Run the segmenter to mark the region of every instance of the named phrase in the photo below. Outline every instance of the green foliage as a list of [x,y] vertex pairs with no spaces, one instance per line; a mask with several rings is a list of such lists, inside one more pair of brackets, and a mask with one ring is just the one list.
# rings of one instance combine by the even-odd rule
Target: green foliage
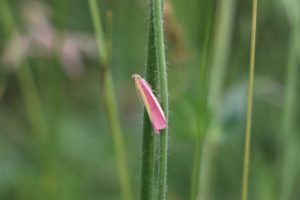
[[[120,164],[116,164],[117,157],[111,128],[121,127],[124,138],[124,145],[134,199],[138,199],[141,188],[141,162],[143,111],[138,99],[131,76],[134,72],[146,77],[145,66],[147,59],[148,6],[147,1],[111,1],[97,0],[104,36],[112,33],[111,55],[103,55],[108,41],[95,41],[94,28],[88,1],[77,0],[49,1],[0,0],[0,195],[0,200],[63,199],[81,200],[86,199],[121,199],[120,178]],[[169,200],[190,199],[192,187],[194,197],[203,180],[211,199],[240,199],[247,101],[247,85],[249,69],[252,1],[237,1],[233,4],[226,4],[230,16],[221,17],[224,12],[223,0],[165,0],[164,37],[168,70],[168,95],[158,95],[162,99],[169,97],[169,138],[162,141],[169,142],[167,196]],[[299,113],[299,20],[299,4],[297,0],[258,1],[257,36],[253,105],[250,167],[248,199],[299,199],[300,161],[297,155],[300,143],[298,119]],[[115,112],[121,123],[115,126],[107,123],[107,111],[103,105],[110,101],[101,81],[104,76],[99,67],[102,62],[109,63],[115,97]],[[114,15],[111,31],[106,13],[110,9]],[[204,166],[210,173],[206,180],[200,177]],[[157,95],[161,91],[154,82],[150,81]],[[149,171],[154,170],[154,176],[158,175],[158,167],[155,163],[155,169],[149,166]],[[212,151],[207,154],[204,147],[209,144]],[[213,71],[214,66],[224,66],[222,70]],[[14,33],[18,28],[19,41]],[[228,17],[233,19],[228,25]]]

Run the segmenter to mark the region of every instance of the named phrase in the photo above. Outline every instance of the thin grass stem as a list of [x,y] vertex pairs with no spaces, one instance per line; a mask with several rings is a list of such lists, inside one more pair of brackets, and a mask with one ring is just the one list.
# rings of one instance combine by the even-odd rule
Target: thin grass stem
[[247,200],[248,198],[248,191],[249,177],[250,153],[251,137],[252,115],[253,96],[254,82],[254,78],[255,58],[256,36],[257,11],[257,0],[253,0],[252,17],[252,25],[250,55],[250,64],[248,86],[248,91],[247,98],[248,96],[247,105],[246,127],[245,143],[244,148],[243,174],[242,183],[242,188],[241,199],[243,200]]
[[114,146],[117,158],[117,166],[120,179],[121,190],[122,198],[125,200],[132,200],[133,198],[128,167],[125,150],[123,135],[120,123],[117,109],[117,105],[113,83],[111,72],[109,68],[109,59],[107,51],[106,44],[102,28],[101,19],[98,7],[96,0],[89,0],[89,6],[92,20],[95,31],[95,34],[97,42],[99,56],[101,67],[101,75],[102,79],[101,80],[103,91],[104,105],[106,110],[108,122],[112,134]]

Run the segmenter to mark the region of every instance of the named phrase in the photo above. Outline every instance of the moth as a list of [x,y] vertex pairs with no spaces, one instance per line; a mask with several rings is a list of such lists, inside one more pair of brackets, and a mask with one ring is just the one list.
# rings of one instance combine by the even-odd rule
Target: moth
[[155,133],[159,134],[161,130],[166,128],[167,124],[165,116],[160,104],[159,103],[157,99],[154,95],[150,84],[138,74],[133,74],[132,77],[134,79],[136,88],[139,96],[142,102],[145,107],[151,122],[153,128]]

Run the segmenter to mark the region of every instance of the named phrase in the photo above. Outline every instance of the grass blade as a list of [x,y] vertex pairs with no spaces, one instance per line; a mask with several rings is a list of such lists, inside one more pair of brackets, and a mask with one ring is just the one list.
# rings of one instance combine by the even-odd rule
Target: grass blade
[[252,21],[251,43],[250,56],[250,69],[249,73],[248,92],[247,96],[248,100],[247,105],[246,127],[245,143],[244,148],[244,155],[243,168],[242,189],[241,199],[243,200],[247,200],[248,198],[248,190],[249,176],[250,154],[251,135],[252,117],[252,109],[254,81],[254,76],[255,56],[256,36],[256,32],[257,10],[257,0],[253,0]]
[[117,164],[118,172],[120,177],[120,181],[122,197],[125,200],[132,200],[133,197],[130,183],[130,179],[125,150],[123,135],[118,115],[116,99],[114,89],[112,77],[111,72],[109,68],[109,63],[107,50],[104,35],[102,29],[101,19],[96,0],[89,0],[90,11],[95,31],[95,35],[96,37],[102,74],[101,75],[102,79],[101,80],[103,91],[104,104],[106,110],[108,122],[113,138],[114,146],[117,158]]

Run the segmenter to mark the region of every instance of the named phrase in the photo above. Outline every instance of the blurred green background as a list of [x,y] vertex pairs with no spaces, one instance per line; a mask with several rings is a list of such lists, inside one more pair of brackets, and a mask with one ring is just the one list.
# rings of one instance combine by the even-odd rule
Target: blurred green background
[[[100,83],[101,76],[97,49],[88,1],[77,0],[1,0],[0,7],[0,192],[0,200],[55,199],[89,200],[98,199],[121,199],[119,181],[112,138],[107,122]],[[300,199],[300,160],[297,156],[300,151],[298,94],[299,90],[300,40],[300,2],[296,0],[260,0],[258,4],[257,39],[250,175],[250,199],[279,199],[284,190],[289,194],[287,199]],[[168,175],[168,195],[171,200],[190,199],[193,162],[195,151],[195,140],[206,141],[204,136],[198,134],[204,123],[210,120],[210,115],[199,100],[210,91],[203,90],[203,83],[209,88],[211,77],[210,72],[203,75],[202,64],[203,59],[208,60],[206,68],[209,72],[215,56],[212,49],[207,56],[204,52],[206,38],[209,37],[209,46],[216,42],[214,38],[218,31],[218,17],[224,0],[170,0],[165,3],[165,32],[167,51],[170,102],[170,129]],[[229,43],[223,52],[225,58],[221,64],[227,66],[223,74],[224,82],[221,94],[219,114],[221,121],[221,133],[217,135],[214,158],[212,159],[210,183],[211,199],[240,199],[242,169],[249,59],[252,1],[233,1],[229,10],[232,17],[228,38],[222,38]],[[125,145],[134,197],[138,197],[140,176],[142,127],[142,106],[139,102],[131,75],[137,73],[144,76],[146,55],[148,2],[144,0],[98,0],[105,33],[109,32],[105,13],[109,10],[113,12],[112,47],[110,63],[117,99],[118,109],[125,141]],[[285,103],[289,86],[294,102],[289,109],[292,117],[288,119],[288,133],[283,126],[286,109]],[[288,85],[288,80],[295,74],[294,87]],[[294,71],[288,76],[289,65],[296,66]],[[207,26],[213,29],[208,36]],[[207,4],[212,4],[210,10]],[[33,91],[37,89],[37,95]]]

